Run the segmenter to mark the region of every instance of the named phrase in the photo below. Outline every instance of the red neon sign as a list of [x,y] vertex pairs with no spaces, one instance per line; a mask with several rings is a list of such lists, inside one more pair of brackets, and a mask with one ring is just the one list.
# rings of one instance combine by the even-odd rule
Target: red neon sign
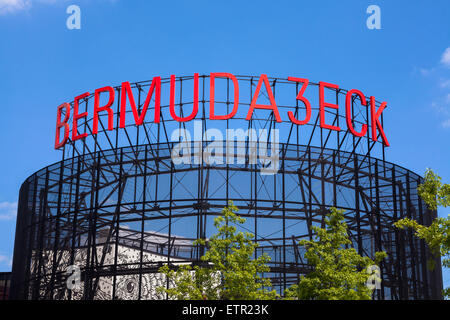
[[[239,105],[239,84],[237,79],[232,73],[210,73],[210,97],[209,120],[225,120],[233,118],[237,113]],[[355,88],[347,92],[345,102],[345,115],[347,127],[351,134],[357,137],[362,137],[369,133],[368,127],[370,123],[370,134],[373,141],[377,142],[379,133],[385,146],[390,146],[380,120],[382,113],[388,104],[384,101],[376,110],[375,99],[372,95],[369,102],[370,116],[366,124],[362,125],[361,131],[356,131],[353,125],[352,104],[353,97],[358,96],[362,106],[367,106],[367,100],[363,93]],[[139,126],[143,124],[150,103],[153,96],[155,101],[154,112],[154,122],[159,124],[161,113],[161,77],[154,77],[149,87],[146,99],[140,112],[138,111],[131,87],[130,82],[122,82],[121,89],[119,123],[119,128],[125,128],[126,105],[128,100],[134,117],[135,125]],[[260,77],[247,113],[246,120],[251,120],[254,110],[259,109],[271,110],[277,123],[282,121],[267,75],[263,73]],[[94,98],[93,125],[92,134],[98,134],[99,113],[107,111],[108,119],[108,130],[114,130],[114,113],[112,109],[115,99],[115,91],[111,86],[95,89]],[[225,115],[216,115],[214,107],[215,101],[215,78],[227,78],[232,81],[234,89],[234,102],[232,111]],[[194,76],[193,109],[189,116],[177,115],[175,111],[175,75],[170,76],[170,85],[169,108],[172,119],[178,122],[186,122],[194,119],[198,113],[199,103],[199,76],[197,72]],[[65,145],[69,137],[70,127],[69,120],[71,113],[71,105],[63,102],[57,109],[56,133],[55,138],[55,150]],[[339,131],[340,127],[326,121],[326,109],[339,109],[339,105],[325,99],[324,88],[339,89],[339,85],[323,82],[319,82],[319,108],[320,126],[325,129]],[[296,125],[304,125],[310,122],[311,116],[311,102],[303,96],[309,84],[309,79],[288,77],[288,81],[302,84],[296,97],[304,106],[306,113],[305,119],[298,120],[291,110],[287,112],[289,120]],[[79,113],[79,107],[80,101],[90,96],[89,91],[75,97],[73,103],[72,132],[72,142],[87,137],[88,133],[78,134],[78,121],[82,118],[87,118],[88,112]],[[256,104],[263,84],[267,93],[270,104],[266,105]],[[100,107],[100,95],[108,97],[108,102]],[[61,133],[62,127],[64,129],[62,140]]]

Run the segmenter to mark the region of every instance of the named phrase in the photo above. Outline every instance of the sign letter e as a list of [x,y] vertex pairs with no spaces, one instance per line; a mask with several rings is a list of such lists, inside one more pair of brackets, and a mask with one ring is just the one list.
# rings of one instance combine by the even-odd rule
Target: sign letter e
[[71,5],[67,7],[66,12],[66,13],[71,15],[66,19],[66,25],[69,30],[76,29],[81,29],[81,11],[79,6],[75,5]]

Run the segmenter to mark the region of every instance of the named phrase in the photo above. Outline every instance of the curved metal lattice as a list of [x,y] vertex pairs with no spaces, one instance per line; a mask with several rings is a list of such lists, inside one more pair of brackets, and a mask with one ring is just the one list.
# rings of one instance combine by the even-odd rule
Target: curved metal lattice
[[[351,103],[353,125],[358,132],[364,123],[369,126],[366,135],[358,137],[346,130],[345,103],[347,90],[341,89],[325,89],[325,101],[339,105],[337,109],[327,108],[325,114],[326,123],[342,127],[341,131],[327,130],[320,127],[318,84],[310,82],[304,94],[311,104],[312,114],[308,124],[299,126],[292,123],[287,116],[289,110],[299,119],[304,119],[305,111],[302,102],[296,99],[301,84],[280,78],[269,78],[269,86],[283,121],[277,122],[272,111],[256,109],[249,121],[245,120],[260,77],[236,76],[239,84],[239,109],[232,119],[221,121],[209,120],[210,89],[208,76],[199,77],[198,112],[191,122],[174,121],[170,113],[170,78],[161,78],[161,122],[154,123],[155,100],[153,95],[142,125],[136,126],[128,103],[124,128],[119,129],[121,86],[114,87],[114,130],[108,130],[108,112],[99,112],[97,135],[92,135],[94,95],[89,95],[81,101],[79,111],[89,115],[78,120],[78,132],[91,135],[73,142],[70,137],[62,149],[62,160],[35,173],[25,181],[20,192],[11,292],[12,297],[34,299],[161,299],[154,287],[167,283],[157,270],[164,262],[174,266],[185,263],[197,263],[205,251],[204,247],[192,244],[195,239],[208,237],[214,232],[213,219],[231,199],[240,210],[239,214],[247,219],[242,229],[254,233],[259,246],[255,255],[266,253],[271,257],[269,276],[273,285],[280,293],[310,270],[304,258],[304,248],[297,246],[300,239],[312,239],[312,225],[323,226],[326,212],[332,206],[343,209],[353,244],[360,254],[372,257],[376,251],[385,250],[389,257],[381,264],[382,288],[373,295],[379,299],[439,298],[442,284],[439,268],[430,271],[425,265],[430,256],[423,242],[414,238],[410,231],[398,231],[392,223],[403,217],[411,217],[426,225],[436,216],[436,212],[429,211],[418,196],[416,190],[421,178],[414,173],[385,160],[385,145],[380,137],[373,142],[369,104],[363,106],[358,96],[352,96]],[[265,130],[267,140],[251,141],[249,137],[235,141],[231,162],[195,162],[196,155],[202,159],[212,141],[224,144],[216,135],[213,140],[207,130],[212,128],[224,133],[226,129]],[[194,102],[194,76],[175,78],[174,111],[179,116],[190,115]],[[234,104],[234,86],[232,80],[216,78],[215,83],[215,114],[229,114]],[[279,146],[272,154],[277,156],[276,174],[263,174],[269,164],[274,164],[273,159],[252,161],[253,152],[267,148],[268,138],[276,135],[276,129],[279,135]],[[192,161],[175,165],[172,155],[181,139],[171,133],[184,128],[192,133],[192,141],[183,142],[193,152],[186,157]],[[151,81],[131,83],[131,88],[139,113],[143,108]],[[82,287],[76,291],[67,289],[68,268],[74,265],[80,267]],[[257,99],[258,104],[270,104],[267,88],[263,86]],[[101,96],[99,103],[103,106],[105,97]],[[67,122],[73,124],[72,112]]]
[[[16,293],[25,298],[42,299],[152,299],[163,298],[154,291],[155,286],[166,283],[157,270],[164,263],[177,264],[198,262],[205,248],[191,244],[196,238],[207,238],[215,231],[211,223],[230,199],[240,208],[239,214],[247,219],[242,229],[254,233],[259,246],[256,254],[267,253],[271,256],[270,271],[266,276],[271,278],[274,287],[281,292],[309,270],[304,258],[304,248],[298,246],[298,240],[312,237],[311,225],[324,225],[325,211],[331,206],[344,209],[351,239],[359,253],[373,258],[375,251],[384,250],[389,256],[381,265],[382,289],[376,291],[375,297],[381,299],[436,298],[439,294],[439,270],[431,271],[425,265],[430,256],[423,242],[416,239],[410,232],[400,231],[393,227],[393,221],[407,216],[427,225],[437,213],[428,211],[417,194],[416,189],[421,180],[419,176],[399,166],[374,158],[349,152],[290,144],[280,144],[280,165],[278,173],[273,175],[260,175],[261,164],[174,165],[170,155],[175,143],[161,143],[108,150],[67,159],[41,170],[28,178],[21,189],[18,231],[13,272],[20,275],[20,285],[16,285]],[[81,268],[83,289],[75,293],[66,289],[67,267],[75,264]]]

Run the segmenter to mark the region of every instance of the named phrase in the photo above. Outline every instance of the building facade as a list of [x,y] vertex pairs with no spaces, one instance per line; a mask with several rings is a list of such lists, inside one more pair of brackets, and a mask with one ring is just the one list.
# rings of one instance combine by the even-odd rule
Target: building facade
[[[125,87],[115,87],[117,102],[115,130],[108,130],[109,112],[99,115],[95,139],[70,140],[62,149],[62,160],[38,171],[25,181],[20,191],[12,280],[11,296],[16,299],[164,299],[155,287],[168,285],[158,270],[164,263],[173,266],[198,263],[206,248],[193,242],[197,239],[207,239],[214,233],[213,220],[230,200],[239,208],[238,214],[246,219],[241,230],[252,232],[258,245],[256,256],[265,253],[271,256],[269,277],[279,294],[311,270],[304,258],[305,249],[298,244],[301,239],[313,239],[312,226],[324,226],[324,219],[330,207],[343,209],[353,245],[361,255],[373,258],[376,251],[384,251],[389,255],[381,264],[381,289],[374,291],[374,299],[441,299],[442,281],[439,259],[431,255],[425,243],[408,230],[398,230],[392,223],[407,216],[427,226],[438,214],[429,210],[417,194],[417,187],[422,181],[420,175],[385,160],[386,144],[371,137],[369,104],[364,105],[361,97],[353,96],[343,89],[329,89],[316,101],[310,96],[312,118],[309,123],[301,126],[285,119],[277,120],[273,109],[259,108],[248,121],[245,115],[258,98],[258,105],[272,106],[275,100],[279,110],[290,110],[295,117],[300,117],[302,102],[298,95],[300,83],[276,78],[268,78],[267,94],[259,94],[263,77],[238,76],[240,96],[237,104],[232,79],[224,77],[208,88],[209,76],[162,79],[160,91],[176,92],[165,100],[160,97],[161,120],[119,126],[120,112],[133,121],[132,112],[123,113],[119,98]],[[325,126],[318,126],[322,114],[316,105],[323,106],[323,99],[332,99],[337,108],[325,114],[327,122],[342,126],[346,119],[338,107],[351,102],[354,127],[367,126],[367,134],[359,137],[342,130],[327,131]],[[221,122],[208,119],[205,111],[211,103],[211,90],[215,90],[215,108],[228,115],[233,106],[246,109]],[[141,116],[146,102],[145,88],[151,88],[152,82],[147,81],[130,85]],[[172,110],[184,116],[194,108],[196,98],[198,111],[190,121],[175,121]],[[69,289],[73,266],[79,269],[80,283],[76,290]],[[93,119],[88,116],[78,122],[78,127],[90,133]],[[95,95],[87,95],[80,103],[87,112]],[[436,268],[429,269],[426,262],[431,259],[436,260]],[[156,110],[158,105],[154,97],[146,99],[154,104]],[[318,84],[311,83],[309,87],[318,88]],[[229,129],[235,130],[230,139]],[[195,95],[186,96],[193,89]]]

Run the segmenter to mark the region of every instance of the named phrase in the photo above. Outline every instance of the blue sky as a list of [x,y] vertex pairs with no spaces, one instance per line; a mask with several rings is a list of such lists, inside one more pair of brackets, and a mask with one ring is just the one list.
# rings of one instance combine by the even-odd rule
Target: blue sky
[[[415,1],[346,0],[310,1],[177,1],[87,0],[83,1],[45,0],[0,0],[0,144],[2,155],[0,159],[0,271],[9,271],[13,248],[16,204],[20,185],[31,173],[58,160],[61,154],[53,149],[56,106],[83,92],[107,85],[117,85],[124,81],[147,80],[156,75],[166,77],[171,74],[188,75],[195,73],[224,72],[256,75],[262,73],[278,77],[296,76],[339,84],[343,88],[356,88],[389,103],[389,110],[385,115],[385,129],[391,146],[387,152],[387,160],[422,174],[428,166],[433,169],[450,183],[450,5],[449,0]],[[66,7],[76,3],[81,9],[81,30],[69,30],[66,26]],[[369,30],[366,26],[366,8],[373,3],[381,8],[381,30]],[[450,212],[442,209],[440,215],[445,216]]]

